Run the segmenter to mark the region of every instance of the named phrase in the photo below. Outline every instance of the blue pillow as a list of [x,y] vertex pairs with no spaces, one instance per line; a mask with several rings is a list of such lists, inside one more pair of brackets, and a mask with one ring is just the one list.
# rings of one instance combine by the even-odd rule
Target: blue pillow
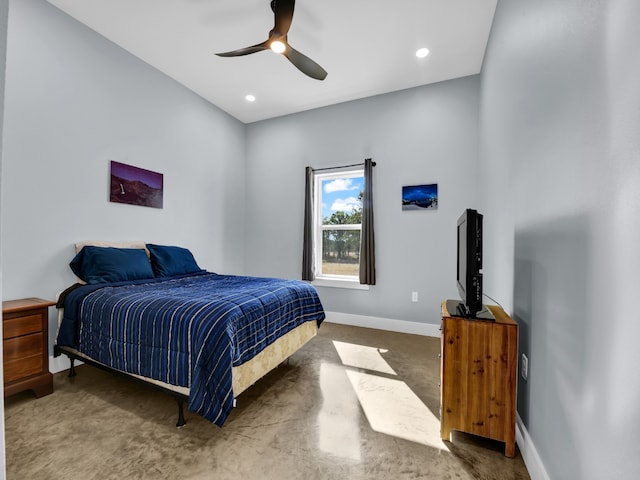
[[89,284],[103,283],[153,278],[154,276],[149,259],[144,249],[134,249],[90,246],[84,246],[71,262],[70,267],[77,276]]
[[195,273],[203,271],[197,264],[191,252],[185,248],[174,246],[167,246],[148,244],[146,246],[150,253],[151,264],[156,277],[164,277]]

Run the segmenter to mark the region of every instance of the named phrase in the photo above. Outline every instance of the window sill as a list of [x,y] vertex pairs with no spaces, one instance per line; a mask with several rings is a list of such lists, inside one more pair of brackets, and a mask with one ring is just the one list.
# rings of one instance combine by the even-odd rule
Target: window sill
[[353,289],[358,290],[369,290],[370,285],[361,285],[358,281],[348,280],[335,279],[321,278],[315,278],[311,283],[315,286],[327,287],[334,288]]

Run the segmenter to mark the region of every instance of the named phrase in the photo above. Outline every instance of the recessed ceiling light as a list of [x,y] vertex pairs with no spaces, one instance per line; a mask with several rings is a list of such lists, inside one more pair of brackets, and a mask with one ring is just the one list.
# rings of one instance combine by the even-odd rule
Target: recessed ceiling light
[[425,58],[429,53],[429,49],[425,48],[420,48],[415,53],[418,58]]
[[245,99],[249,102],[254,102],[256,99],[257,98],[253,95],[249,94],[245,96]]

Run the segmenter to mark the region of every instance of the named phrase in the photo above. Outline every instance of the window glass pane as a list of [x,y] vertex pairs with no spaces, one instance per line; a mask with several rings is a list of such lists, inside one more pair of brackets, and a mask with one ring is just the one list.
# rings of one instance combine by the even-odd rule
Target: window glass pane
[[324,230],[322,233],[322,275],[342,275],[359,276],[360,243],[360,230]]
[[350,281],[359,276],[359,260],[360,234],[362,214],[362,198],[364,187],[364,174],[362,170],[353,170],[316,175],[316,198],[315,223],[316,227],[315,246],[315,270],[319,276],[344,277]]
[[362,196],[364,181],[364,176],[358,176],[356,177],[347,177],[324,179],[321,181],[322,203],[322,225],[333,224],[361,224],[362,200]]

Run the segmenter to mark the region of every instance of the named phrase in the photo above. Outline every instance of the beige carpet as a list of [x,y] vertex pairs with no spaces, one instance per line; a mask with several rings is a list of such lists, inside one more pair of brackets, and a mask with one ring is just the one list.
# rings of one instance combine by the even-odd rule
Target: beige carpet
[[292,358],[237,398],[238,404],[222,429],[187,411],[187,426],[176,429],[177,403],[169,396],[86,365],[77,368],[77,377],[69,379],[65,372],[54,375],[54,394],[38,399],[28,392],[5,399],[7,479],[303,479],[519,479],[530,479],[519,452],[514,460],[503,456],[504,444],[455,432],[451,443],[439,439],[439,339],[324,323],[316,337]]

